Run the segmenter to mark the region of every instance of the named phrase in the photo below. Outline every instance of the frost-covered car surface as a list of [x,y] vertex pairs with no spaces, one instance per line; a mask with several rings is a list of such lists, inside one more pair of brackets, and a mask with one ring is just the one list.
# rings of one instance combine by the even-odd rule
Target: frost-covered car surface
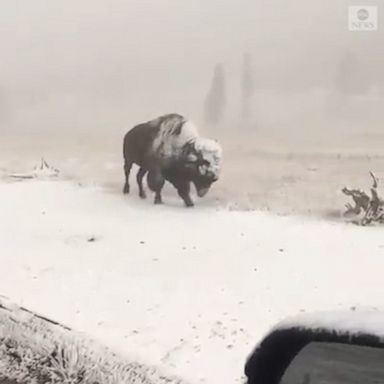
[[[275,384],[280,383],[283,376],[290,364],[300,352],[311,343],[321,343],[325,345],[350,345],[380,349],[384,349],[384,313],[375,311],[367,311],[361,312],[350,311],[346,312],[322,312],[289,318],[276,325],[262,340],[256,347],[246,362],[245,371],[248,384]],[[379,364],[384,366],[384,352],[380,358]]]
[[[367,384],[384,382],[384,313],[370,311],[368,312],[324,312],[287,319],[275,326],[257,346],[246,362],[245,372],[248,379],[248,384],[309,383],[313,384],[325,382],[332,384],[349,383],[347,384],[362,383]],[[15,383],[78,383],[89,384],[102,383],[112,384],[117,383],[154,384],[168,383],[182,384],[186,381],[128,356],[122,357],[105,347],[64,325],[14,304],[5,298],[0,298],[0,384]],[[308,345],[321,344],[320,353],[309,355],[318,361],[336,366],[326,374],[331,375],[332,380],[318,380],[319,375],[304,380],[298,380],[299,375],[295,372],[287,377],[286,372],[297,362],[296,358]],[[351,367],[339,358],[347,353],[362,363],[365,376],[360,378]],[[340,379],[340,369],[349,369],[349,377],[353,376],[358,380],[350,381]],[[365,347],[357,351],[349,349],[343,350],[339,345],[360,346]],[[307,369],[311,368],[308,358],[295,365]],[[220,353],[225,351],[217,351],[217,358],[220,359]],[[364,377],[369,373],[369,381]]]
[[174,376],[169,375],[157,368],[136,360],[120,356],[104,346],[90,339],[85,335],[75,331],[64,325],[16,305],[3,298],[0,301],[0,384],[28,384],[32,383],[71,384],[115,384],[124,383],[147,384],[183,384],[182,380]]

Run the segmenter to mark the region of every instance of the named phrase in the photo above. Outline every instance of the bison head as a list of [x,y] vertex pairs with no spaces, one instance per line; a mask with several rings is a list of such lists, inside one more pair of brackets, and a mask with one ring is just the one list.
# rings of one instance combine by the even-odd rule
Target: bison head
[[184,154],[185,156],[185,163],[189,173],[190,179],[195,186],[198,196],[203,197],[209,190],[212,184],[218,180],[220,175],[222,159],[222,150],[220,145],[215,141],[201,138],[197,138],[186,146]]

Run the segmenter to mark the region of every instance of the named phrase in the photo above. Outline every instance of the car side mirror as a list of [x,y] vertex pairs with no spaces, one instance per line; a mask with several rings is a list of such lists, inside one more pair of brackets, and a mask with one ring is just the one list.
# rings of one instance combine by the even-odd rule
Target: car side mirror
[[245,370],[248,384],[362,384],[384,383],[384,313],[375,311],[362,312],[352,311],[344,312],[322,312],[300,316],[281,322],[270,331],[256,347],[247,360]]
[[380,348],[367,347],[358,345],[339,343],[315,342],[311,342],[298,353],[286,370],[281,380],[281,384],[320,384],[324,383],[333,384],[353,384],[357,383],[366,384],[373,384],[384,383],[384,349]]

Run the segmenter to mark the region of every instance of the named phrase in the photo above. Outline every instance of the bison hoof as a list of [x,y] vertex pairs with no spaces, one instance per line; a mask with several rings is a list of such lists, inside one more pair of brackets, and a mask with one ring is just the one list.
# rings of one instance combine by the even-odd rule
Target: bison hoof
[[125,184],[123,189],[123,193],[125,194],[129,194],[130,190],[130,189],[129,185]]
[[142,199],[146,199],[147,196],[145,192],[144,191],[139,193],[139,197]]
[[163,202],[161,198],[155,198],[154,203],[155,205],[159,205],[164,203]]
[[186,203],[185,201],[185,206],[189,208],[192,207],[194,207],[194,203],[191,201],[187,201]]

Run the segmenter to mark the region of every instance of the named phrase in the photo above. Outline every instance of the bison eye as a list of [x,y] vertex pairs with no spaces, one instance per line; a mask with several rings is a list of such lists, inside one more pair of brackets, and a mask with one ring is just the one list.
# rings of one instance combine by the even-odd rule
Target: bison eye
[[209,161],[208,161],[204,159],[203,159],[199,161],[199,165],[204,165],[209,166],[210,165]]

